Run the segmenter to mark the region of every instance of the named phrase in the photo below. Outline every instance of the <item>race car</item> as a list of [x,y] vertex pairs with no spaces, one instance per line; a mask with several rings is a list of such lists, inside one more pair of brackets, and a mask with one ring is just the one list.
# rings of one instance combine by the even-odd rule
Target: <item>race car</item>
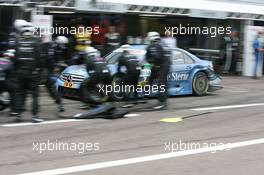
[[[188,95],[192,95],[190,94],[201,96],[213,91],[218,90],[222,88],[221,84],[221,78],[214,73],[213,66],[212,62],[210,61],[200,59],[194,55],[185,50],[179,48],[175,48],[171,50],[172,55],[171,58],[171,65],[170,72],[168,76],[168,96]],[[74,98],[80,98],[80,91],[81,83],[89,76],[84,65],[74,65],[66,68],[61,74],[56,83],[57,90],[64,96]],[[145,59],[147,45],[131,45],[130,54],[135,55],[139,61],[139,63],[142,67],[140,78],[141,81],[150,75],[150,70]],[[113,83],[114,82],[120,81],[118,71],[118,59],[122,52],[122,48],[118,48],[106,56],[107,65],[110,71]],[[113,94],[114,99],[122,100],[120,94]],[[124,72],[127,70],[123,69],[120,69]],[[150,94],[153,96],[156,94]]]

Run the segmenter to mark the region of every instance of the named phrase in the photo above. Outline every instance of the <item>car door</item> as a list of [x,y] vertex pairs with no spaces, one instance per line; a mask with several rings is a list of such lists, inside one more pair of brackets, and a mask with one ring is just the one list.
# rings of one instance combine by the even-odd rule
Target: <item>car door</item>
[[194,66],[194,61],[188,54],[181,50],[175,49],[173,51],[172,49],[171,63],[170,72],[168,76],[169,93],[173,95],[184,94],[182,95],[191,93],[192,89],[191,82],[192,81],[190,75],[191,72]]

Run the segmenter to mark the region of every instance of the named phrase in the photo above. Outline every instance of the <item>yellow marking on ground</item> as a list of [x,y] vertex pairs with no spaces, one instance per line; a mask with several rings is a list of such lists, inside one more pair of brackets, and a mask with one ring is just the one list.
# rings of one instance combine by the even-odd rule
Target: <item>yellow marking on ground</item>
[[175,117],[177,118],[164,118],[160,120],[162,122],[175,123],[183,121],[184,120],[180,117]]

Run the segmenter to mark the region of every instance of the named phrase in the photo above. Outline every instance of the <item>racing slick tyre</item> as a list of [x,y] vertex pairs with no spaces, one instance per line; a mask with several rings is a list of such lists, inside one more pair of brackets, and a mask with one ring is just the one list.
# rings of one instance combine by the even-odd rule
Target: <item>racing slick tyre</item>
[[94,84],[90,79],[89,77],[82,82],[80,90],[81,92],[81,98],[83,102],[91,104],[101,104],[109,100],[110,99],[110,95],[107,95],[103,92],[101,92],[100,87],[103,84]]
[[206,94],[208,90],[209,86],[209,83],[208,78],[206,74],[207,73],[201,72],[197,72],[199,73],[196,73],[193,79],[193,84],[192,82],[193,88],[193,94],[197,96],[201,96]]
[[[119,89],[121,88],[121,83],[123,79],[124,75],[122,74],[119,74],[115,75],[112,79],[112,87],[114,88],[118,85],[119,85]],[[113,89],[112,98],[114,101],[121,101],[125,99],[125,93],[122,92],[122,90],[118,90],[120,91],[118,92],[117,92],[114,90]]]

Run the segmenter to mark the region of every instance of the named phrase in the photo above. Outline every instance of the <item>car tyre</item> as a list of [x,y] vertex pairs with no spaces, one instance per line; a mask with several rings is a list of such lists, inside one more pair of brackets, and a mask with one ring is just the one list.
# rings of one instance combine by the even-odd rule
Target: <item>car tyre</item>
[[87,78],[82,82],[80,90],[81,92],[81,98],[83,102],[91,104],[101,104],[109,100],[110,99],[110,95],[107,95],[103,93],[105,92],[100,93],[100,90],[98,86],[100,84],[94,85],[90,80],[90,78]]
[[201,96],[206,95],[209,87],[209,81],[207,76],[206,73],[202,72],[197,72],[199,73],[196,73],[193,79],[193,91],[194,95],[199,96]]
[[[112,99],[115,101],[123,101],[125,98],[125,93],[119,92],[117,92],[113,91],[112,94]],[[113,75],[112,82],[112,87],[114,87],[114,83],[116,85],[120,85],[120,84],[123,79],[124,75],[122,74],[118,74],[114,76]]]

